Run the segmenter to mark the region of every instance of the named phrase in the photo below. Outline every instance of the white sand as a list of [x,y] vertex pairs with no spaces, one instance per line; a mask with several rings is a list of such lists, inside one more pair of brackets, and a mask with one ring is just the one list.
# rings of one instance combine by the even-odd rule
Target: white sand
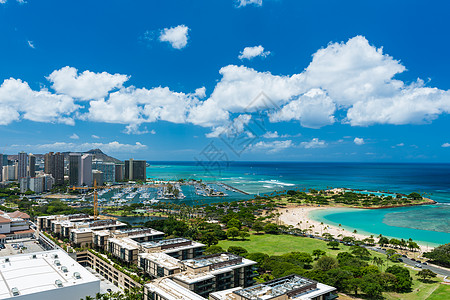
[[[356,234],[341,227],[319,222],[314,220],[310,218],[309,214],[313,211],[322,209],[331,209],[329,208],[322,207],[300,206],[295,207],[279,208],[278,212],[280,213],[279,219],[283,224],[288,225],[292,225],[295,227],[302,229],[310,229],[309,234],[321,236],[325,232],[329,233],[335,237],[340,239],[343,237],[348,236],[353,237],[360,240],[370,237],[369,235],[365,235],[357,232]],[[427,251],[427,247],[423,245],[419,245],[421,249],[421,252]],[[378,241],[377,236],[379,235],[374,234],[375,241]],[[428,247],[428,251],[430,251],[432,247]]]

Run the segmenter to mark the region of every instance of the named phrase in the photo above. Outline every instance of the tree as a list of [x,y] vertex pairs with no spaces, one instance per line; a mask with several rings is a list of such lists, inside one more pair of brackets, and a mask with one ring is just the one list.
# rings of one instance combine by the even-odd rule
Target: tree
[[339,242],[337,241],[331,241],[327,243],[328,246],[335,250],[339,249]]
[[382,294],[383,288],[380,282],[379,276],[376,274],[367,274],[363,276],[361,284],[361,289],[364,293],[372,298],[377,299],[382,298]]
[[408,197],[409,198],[415,200],[421,200],[422,198],[422,196],[420,194],[416,192],[413,192],[409,194]]
[[271,223],[264,225],[264,229],[265,233],[270,234],[277,234],[279,233],[279,229],[277,225],[272,223]]
[[369,257],[371,255],[369,251],[365,248],[360,246],[353,246],[349,249],[351,249],[351,253],[356,256],[362,259]]
[[355,239],[355,238],[347,236],[342,239],[342,241],[346,244],[350,244],[354,243]]
[[372,260],[374,264],[375,264],[379,267],[382,266],[384,262],[382,258],[378,257],[374,257]]
[[436,263],[443,266],[448,267],[450,267],[450,243],[449,243],[436,247],[433,251],[424,253],[423,256],[424,256],[431,259]]
[[223,248],[217,245],[213,245],[207,248],[206,249],[204,253],[208,255],[211,254],[213,254],[225,252]]
[[242,222],[235,218],[232,219],[227,222],[227,227],[230,228],[235,227],[240,230],[242,226]]
[[401,292],[408,292],[411,290],[412,282],[412,277],[411,279],[410,273],[408,269],[397,265],[396,265],[389,267],[386,269],[386,273],[390,273],[396,276],[397,281],[394,287],[396,291]]
[[322,256],[326,254],[326,252],[322,250],[318,249],[314,249],[316,250],[313,250],[312,255],[316,257],[315,259],[317,260]]
[[227,251],[227,252],[232,253],[237,255],[242,256],[248,253],[248,252],[245,248],[238,246],[230,246]]
[[239,229],[235,227],[232,227],[227,230],[227,238],[232,239],[237,238],[235,237],[239,236]]
[[253,225],[252,229],[258,233],[262,232],[264,229],[264,227],[262,223],[260,222],[255,222]]
[[240,231],[239,232],[239,237],[243,238],[241,239],[244,240],[245,240],[245,238],[250,236],[248,228],[244,228]]
[[218,242],[218,240],[215,234],[211,232],[207,232],[201,239],[201,242],[205,244],[209,247],[212,245],[216,245]]
[[323,271],[327,271],[338,267],[338,262],[335,258],[327,256],[321,256],[317,261],[315,265],[315,268]]
[[428,278],[434,278],[438,275],[432,271],[428,269],[423,269],[417,273],[417,276],[422,278],[422,281],[426,282]]
[[353,291],[355,295],[358,295],[358,291],[362,283],[362,279],[360,278],[351,278],[345,282],[346,290],[349,291]]
[[378,243],[379,244],[383,247],[387,244],[389,244],[389,239],[387,237],[381,236],[380,237]]

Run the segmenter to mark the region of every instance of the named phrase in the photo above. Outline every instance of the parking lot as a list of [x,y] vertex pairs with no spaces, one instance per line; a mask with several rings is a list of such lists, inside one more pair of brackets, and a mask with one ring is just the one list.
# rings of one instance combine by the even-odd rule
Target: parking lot
[[0,257],[8,256],[13,255],[25,253],[33,253],[38,252],[46,250],[42,248],[38,242],[34,239],[26,238],[28,239],[11,240],[4,244],[4,250],[1,246],[0,253]]

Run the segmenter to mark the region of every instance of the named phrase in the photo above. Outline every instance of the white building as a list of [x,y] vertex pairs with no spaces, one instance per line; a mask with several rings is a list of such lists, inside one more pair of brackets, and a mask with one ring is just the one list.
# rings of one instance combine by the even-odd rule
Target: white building
[[82,156],[81,160],[82,180],[83,185],[90,186],[94,185],[93,184],[92,164],[92,155],[88,154],[86,154]]
[[93,296],[100,291],[100,280],[83,267],[61,250],[48,251],[28,254],[22,254],[0,258],[0,299],[37,300],[35,299],[56,300],[76,300],[83,299],[88,295]]

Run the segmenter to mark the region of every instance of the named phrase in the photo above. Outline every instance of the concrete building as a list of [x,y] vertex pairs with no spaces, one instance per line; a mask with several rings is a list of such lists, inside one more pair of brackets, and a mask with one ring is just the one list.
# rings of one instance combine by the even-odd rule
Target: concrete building
[[58,152],[56,153],[50,152],[44,155],[44,172],[47,174],[51,174],[53,177],[55,181],[55,185],[60,185],[64,184],[64,155]]
[[90,154],[86,154],[81,157],[82,166],[81,169],[82,177],[81,179],[82,185],[89,186],[93,186],[93,182],[92,165],[92,155]]
[[82,180],[82,167],[81,154],[79,153],[70,153],[69,156],[69,185],[72,186],[81,186],[83,181]]
[[173,280],[180,285],[206,298],[212,292],[238,287],[247,287],[253,285],[256,274],[254,273],[256,262],[247,259],[230,253],[222,253],[220,254],[214,254],[197,258],[182,261],[184,272],[173,276]]
[[28,158],[28,155],[24,152],[20,152],[18,155],[18,173],[17,177],[18,179],[22,178],[27,177]]
[[96,159],[92,161],[92,169],[95,170],[101,171],[103,174],[103,181],[111,183],[116,182],[116,164],[112,162],[104,162],[104,161]]
[[129,159],[131,160],[125,160],[125,176],[124,174],[125,179],[130,180],[146,180],[146,161]]
[[124,168],[124,164],[115,164],[115,182],[119,182],[124,180],[124,172],[125,172]]
[[140,243],[140,252],[145,253],[153,253],[157,252],[166,254],[177,259],[183,260],[195,258],[203,255],[203,252],[206,246],[204,244],[187,239],[183,238],[174,238],[158,241],[152,241]]
[[3,166],[3,171],[2,173],[3,181],[12,181],[17,180],[17,165],[6,165],[8,166]]
[[93,182],[95,182],[97,186],[103,186],[104,184],[104,173],[102,171],[96,170],[92,170],[92,174]]
[[64,299],[67,300],[76,300],[83,299],[88,295],[94,297],[96,293],[100,293],[100,280],[83,267],[61,250],[48,251],[29,254],[22,254],[0,258],[0,299],[6,299],[33,300],[37,299],[56,300]]
[[16,211],[11,213],[7,213],[0,210],[0,241],[3,242],[6,240],[12,240],[20,238],[29,237],[35,232],[29,228],[29,223],[30,217],[28,214],[18,211]]
[[145,285],[145,294],[144,299],[153,300],[177,300],[181,299],[186,300],[206,300],[206,298],[202,297],[191,291],[177,284],[169,278],[161,278],[163,279],[158,279],[150,283]]
[[306,278],[296,275],[290,275],[285,277],[284,277],[253,286],[245,288],[238,287],[233,289],[212,293],[208,296],[210,300],[250,300],[254,299],[275,300],[330,300],[338,297],[333,293],[337,291],[335,288]]
[[0,182],[4,181],[3,180],[3,164],[4,166],[3,161],[3,154],[0,154]]
[[30,153],[28,157],[28,176],[33,177],[35,177],[36,165],[36,157],[32,154]]
[[[79,246],[94,245],[94,236],[93,232],[99,230],[115,230],[127,228],[127,224],[115,220],[109,219],[99,220],[85,222],[81,222],[75,223],[74,229],[70,229],[70,235],[69,239],[75,246]],[[61,229],[58,230],[58,227],[55,226],[53,232],[57,234],[61,234]]]

